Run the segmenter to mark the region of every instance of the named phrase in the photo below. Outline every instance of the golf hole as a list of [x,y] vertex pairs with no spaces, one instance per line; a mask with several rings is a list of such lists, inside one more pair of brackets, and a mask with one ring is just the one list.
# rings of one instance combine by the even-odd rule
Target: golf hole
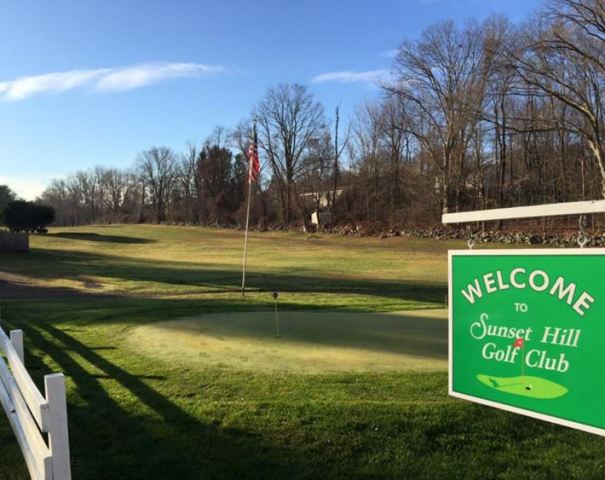
[[533,388],[531,387],[533,386],[529,385],[525,387],[526,390],[530,390]]

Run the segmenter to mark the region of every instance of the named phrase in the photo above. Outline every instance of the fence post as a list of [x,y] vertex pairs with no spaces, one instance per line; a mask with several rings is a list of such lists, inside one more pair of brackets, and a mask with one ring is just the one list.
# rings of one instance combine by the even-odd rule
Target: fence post
[[49,446],[51,451],[53,476],[54,480],[71,480],[70,458],[68,432],[65,385],[65,376],[61,373],[44,376],[46,398],[49,405]]
[[23,365],[24,363],[24,359],[23,336],[23,330],[11,330],[10,333],[10,341]]

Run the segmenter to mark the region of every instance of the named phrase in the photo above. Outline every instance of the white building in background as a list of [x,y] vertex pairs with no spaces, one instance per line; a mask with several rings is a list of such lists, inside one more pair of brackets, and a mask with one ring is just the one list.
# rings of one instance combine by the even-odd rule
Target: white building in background
[[[332,194],[331,189],[330,191],[301,193],[300,195],[304,200],[307,204],[312,202],[316,206],[320,208],[328,208],[329,204],[329,200]],[[336,189],[336,199],[344,192],[344,189]]]
[[[327,191],[311,192],[300,194],[305,204],[308,206],[312,205],[316,210],[311,215],[311,224],[318,226],[325,226],[332,223],[332,215],[329,209],[330,201],[333,191],[331,190],[325,190]],[[344,189],[337,189],[335,192],[335,197],[338,198],[344,191]]]

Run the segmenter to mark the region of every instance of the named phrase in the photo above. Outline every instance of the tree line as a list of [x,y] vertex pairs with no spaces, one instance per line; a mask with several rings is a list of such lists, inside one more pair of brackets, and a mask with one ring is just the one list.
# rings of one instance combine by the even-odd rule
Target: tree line
[[230,130],[219,126],[202,146],[189,145],[181,153],[166,147],[154,147],[141,152],[131,168],[124,170],[100,167],[53,181],[40,199],[56,208],[58,224],[66,225],[101,222],[170,222],[243,224],[248,146],[254,121],[257,125],[259,150],[262,162],[261,181],[253,185],[252,223],[290,225],[307,221],[312,210],[330,210],[334,223],[371,223],[402,226],[435,224],[443,212],[590,199],[605,197],[605,100],[605,6],[601,0],[548,0],[542,11],[518,26],[501,16],[458,25],[450,20],[429,26],[417,39],[403,41],[397,51],[390,76],[379,83],[380,97],[358,106],[351,120],[343,125],[338,106],[329,114],[304,85],[281,84],[269,89],[244,120]]
[[153,147],[140,153],[131,169],[121,169],[98,166],[88,171],[80,171],[61,179],[53,180],[40,197],[41,201],[55,207],[57,214],[57,223],[61,225],[75,225],[93,223],[179,222],[190,223],[232,222],[237,215],[243,201],[243,186],[246,174],[246,161],[241,153],[235,155],[223,142],[224,129],[218,128],[212,142],[208,141],[201,149],[191,144],[182,152],[177,152],[167,147]]

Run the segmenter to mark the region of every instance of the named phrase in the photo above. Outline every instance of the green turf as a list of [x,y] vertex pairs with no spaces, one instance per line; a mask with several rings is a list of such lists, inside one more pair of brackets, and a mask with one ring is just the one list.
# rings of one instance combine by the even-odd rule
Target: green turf
[[275,311],[210,314],[138,326],[127,333],[132,346],[151,359],[163,358],[167,363],[179,363],[186,367],[197,367],[201,362],[205,365],[223,365],[242,370],[303,373],[350,372],[372,372],[414,370],[443,370],[447,368],[447,311],[443,309],[382,313],[354,313],[346,311],[281,311],[276,322]]
[[[74,479],[249,478],[604,478],[602,454],[605,443],[601,438],[447,397],[441,325],[408,320],[401,331],[391,325],[388,312],[443,308],[446,289],[446,249],[464,247],[464,242],[449,242],[321,236],[311,238],[297,233],[253,233],[250,246],[250,292],[243,300],[237,292],[243,235],[239,231],[146,226],[52,229],[50,236],[33,236],[30,254],[0,254],[0,278],[22,284],[22,288],[0,286],[1,303],[3,328],[24,328],[26,343],[26,363],[38,382],[50,371],[64,371],[68,377],[68,403]],[[326,373],[315,373],[321,353],[309,370],[294,370],[292,357],[283,346],[273,356],[284,361],[281,367],[257,356],[245,365],[241,362],[190,360],[190,352],[172,353],[166,344],[158,357],[140,331],[156,331],[202,318],[212,330],[200,335],[222,336],[227,344],[258,342],[258,328],[236,322],[223,334],[218,333],[220,317],[235,311],[259,321],[272,312],[271,290],[279,289],[285,341],[325,351],[329,337],[317,332],[321,315],[353,318],[353,330],[331,323],[326,328],[336,328],[332,341],[335,348],[354,348],[358,354],[400,355],[401,369],[344,366]],[[24,464],[7,423],[0,419],[0,478],[25,478]],[[303,315],[319,313],[306,337],[301,325],[288,338],[288,314]],[[364,316],[369,320],[365,350],[362,346]],[[413,359],[428,362],[430,368],[404,363]],[[401,341],[385,338],[389,331],[401,333]],[[436,344],[425,337],[435,327]],[[268,329],[266,342],[276,342]]]

